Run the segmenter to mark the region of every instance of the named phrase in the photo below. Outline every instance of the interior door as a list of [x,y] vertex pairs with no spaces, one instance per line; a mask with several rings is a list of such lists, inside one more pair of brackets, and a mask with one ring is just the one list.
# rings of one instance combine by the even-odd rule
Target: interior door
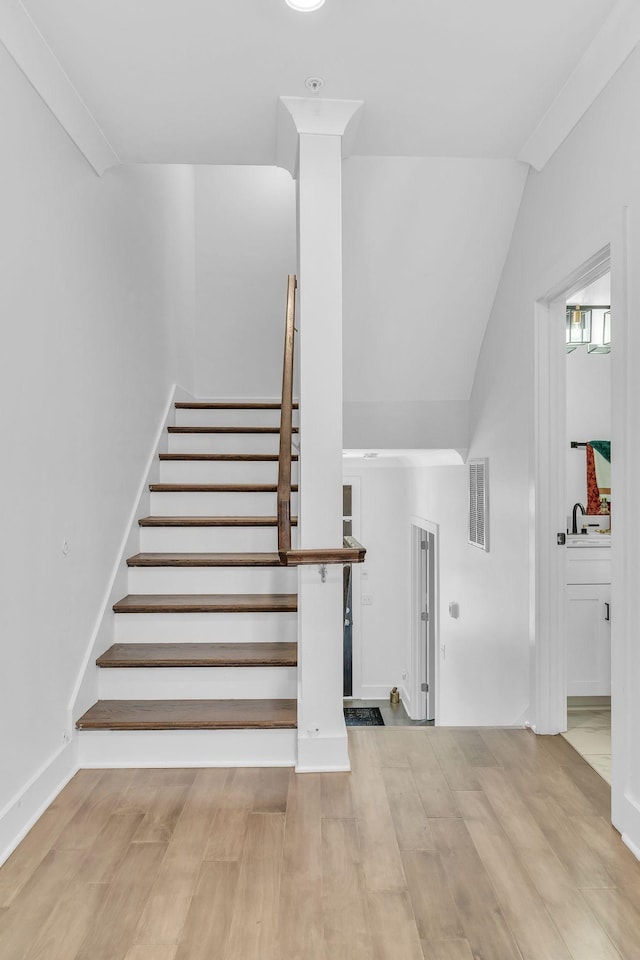
[[421,528],[416,528],[418,532],[419,545],[418,572],[418,602],[417,613],[419,620],[418,626],[419,660],[420,667],[423,716],[425,720],[435,720],[436,686],[435,668],[436,658],[435,602],[435,538],[433,533]]
[[435,534],[425,531],[426,547],[422,552],[424,556],[425,568],[425,609],[427,613],[427,619],[425,623],[426,633],[426,680],[427,684],[426,699],[426,720],[435,720],[435,700],[436,680],[435,676],[436,646],[434,604],[435,606]]
[[353,624],[352,615],[352,566],[346,564],[343,568],[343,602],[344,616],[343,639],[343,697],[351,697],[353,692],[352,669],[352,628]]
[[[349,697],[353,696],[353,650],[352,645],[353,617],[352,594],[352,569],[350,565],[344,565],[343,571],[343,697]],[[344,484],[343,489],[343,536],[351,536],[353,532],[353,493],[351,484]]]

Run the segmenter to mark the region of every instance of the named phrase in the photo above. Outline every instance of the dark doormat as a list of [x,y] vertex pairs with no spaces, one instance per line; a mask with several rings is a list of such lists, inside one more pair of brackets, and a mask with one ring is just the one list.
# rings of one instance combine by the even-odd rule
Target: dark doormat
[[380,726],[385,724],[379,707],[344,707],[344,713],[346,726]]

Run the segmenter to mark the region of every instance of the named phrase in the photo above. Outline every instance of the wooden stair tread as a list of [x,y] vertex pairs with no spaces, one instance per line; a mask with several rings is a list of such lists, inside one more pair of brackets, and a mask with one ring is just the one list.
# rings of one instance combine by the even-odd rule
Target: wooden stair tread
[[[153,483],[149,485],[150,492],[214,492],[273,493],[277,493],[277,484],[255,484],[229,483],[223,484],[199,483]],[[292,492],[298,492],[298,485],[291,485]]]
[[[198,461],[245,462],[278,462],[279,458],[278,454],[259,454],[219,453],[160,453],[158,458],[162,461]],[[291,461],[298,460],[298,454],[292,454]]]
[[[227,527],[232,526],[253,527],[277,527],[277,517],[255,516],[217,516],[213,517],[207,516],[149,516],[138,520],[140,526],[157,527]],[[291,517],[291,526],[296,526],[298,521],[297,517]]]
[[101,729],[120,730],[184,730],[207,729],[295,729],[297,720],[297,705],[295,700],[103,700],[96,703],[77,721],[76,726],[79,730]]
[[[279,426],[168,426],[168,432],[174,434],[279,434],[280,430]],[[293,427],[291,432],[298,433],[298,427]]]
[[[277,402],[235,402],[226,401],[222,402],[175,402],[175,409],[208,410],[277,410],[281,409],[281,404]],[[298,403],[294,401],[293,406],[294,410],[298,408]]]
[[133,567],[269,567],[280,566],[279,553],[206,553],[139,553],[126,559],[128,566]]
[[210,612],[214,613],[267,612],[295,612],[297,608],[297,594],[139,594],[126,596],[112,606],[115,613],[193,613]]
[[297,666],[297,644],[289,642],[248,643],[150,643],[114,644],[96,660],[97,665],[102,668],[175,667],[206,667]]

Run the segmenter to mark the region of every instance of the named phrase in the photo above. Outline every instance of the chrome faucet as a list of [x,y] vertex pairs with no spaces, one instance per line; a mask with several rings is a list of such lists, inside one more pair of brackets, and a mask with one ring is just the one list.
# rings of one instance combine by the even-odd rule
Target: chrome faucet
[[572,516],[572,527],[571,534],[578,534],[577,525],[577,513],[578,507],[581,511],[583,516],[587,515],[584,506],[578,502],[574,504]]

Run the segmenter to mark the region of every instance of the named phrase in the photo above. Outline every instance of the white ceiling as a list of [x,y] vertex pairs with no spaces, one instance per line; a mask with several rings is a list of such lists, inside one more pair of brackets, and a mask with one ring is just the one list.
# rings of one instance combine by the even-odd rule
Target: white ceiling
[[304,80],[311,75],[325,78],[322,96],[366,101],[354,153],[362,155],[516,158],[614,6],[615,0],[331,0],[315,14],[294,13],[282,0],[74,0],[22,0],[25,7],[122,161],[274,164],[276,143],[276,110],[278,97],[307,95]]

